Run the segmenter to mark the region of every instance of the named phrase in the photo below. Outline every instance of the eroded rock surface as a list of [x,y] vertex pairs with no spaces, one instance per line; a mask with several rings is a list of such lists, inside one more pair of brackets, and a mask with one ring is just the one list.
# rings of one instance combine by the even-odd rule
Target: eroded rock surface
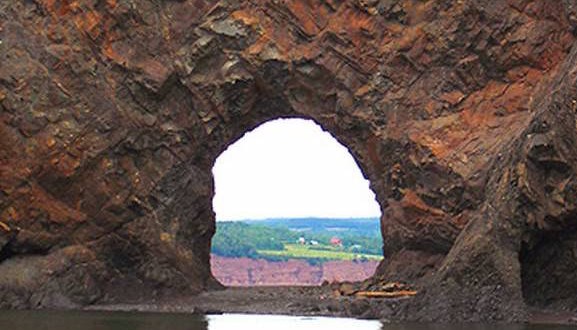
[[[573,33],[577,25],[575,1],[523,0],[487,1],[483,0],[279,1],[36,0],[0,2],[0,220],[14,235],[9,238],[0,230],[0,307],[44,307],[146,299],[173,294],[190,294],[218,286],[209,270],[209,246],[214,230],[212,164],[223,150],[249,130],[270,119],[282,117],[312,118],[348,147],[369,180],[383,211],[382,228],[386,261],[378,268],[379,275],[417,282],[422,291],[398,317],[415,319],[478,320],[485,319],[524,320],[526,303],[549,304],[558,298],[575,307],[575,298],[563,295],[567,287],[574,288],[575,247],[575,172],[577,164],[575,127],[577,50]],[[557,280],[547,280],[550,271]]]
[[228,286],[240,286],[244,287],[251,286],[318,286],[324,283],[341,282],[345,281],[354,282],[360,282],[372,277],[379,262],[375,260],[366,261],[336,260],[313,265],[304,260],[272,261],[261,259],[239,258],[224,257],[216,255],[211,255],[211,267],[213,275],[222,284]]

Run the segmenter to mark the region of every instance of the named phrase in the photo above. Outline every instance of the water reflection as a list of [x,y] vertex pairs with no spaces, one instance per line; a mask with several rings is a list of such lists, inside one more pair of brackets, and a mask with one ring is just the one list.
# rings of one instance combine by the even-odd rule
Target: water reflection
[[259,315],[244,315],[232,314],[226,315],[202,316],[183,314],[138,313],[84,312],[19,311],[0,311],[0,330],[110,330],[259,330],[263,329],[272,330],[368,330],[563,330],[576,329],[576,327],[547,325],[528,325],[518,324],[514,325],[476,324],[459,325],[441,324],[390,324],[377,321],[331,318],[319,318]]
[[397,324],[385,324],[382,325],[382,330],[567,330],[571,329],[574,330],[577,328],[572,326],[554,325],[517,324],[417,324],[413,323]]
[[319,317],[299,317],[266,315],[256,315],[229,314],[225,315],[208,316],[208,330],[258,330],[262,329],[281,330],[344,330],[382,330],[380,321]]
[[208,330],[208,322],[204,316],[181,314],[139,313],[82,312],[25,311],[0,311],[0,330],[23,330],[137,330]]

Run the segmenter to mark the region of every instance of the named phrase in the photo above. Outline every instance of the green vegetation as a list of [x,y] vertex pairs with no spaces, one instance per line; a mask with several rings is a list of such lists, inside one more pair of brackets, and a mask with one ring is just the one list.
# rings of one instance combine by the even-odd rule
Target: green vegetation
[[309,259],[341,260],[382,260],[382,255],[360,254],[336,248],[329,247],[329,249],[317,249],[305,245],[291,244],[286,244],[284,250],[258,250],[258,254],[262,256],[267,256],[286,257],[290,259],[300,258]]
[[[317,263],[332,260],[382,260],[382,243],[378,219],[343,219],[272,219],[270,220],[235,222],[217,222],[217,231],[212,242],[212,254],[228,257],[238,257],[261,258],[275,261],[291,259],[304,259],[312,263]],[[337,237],[343,244],[330,244],[331,239]]]
[[298,235],[285,228],[273,228],[256,225],[251,225],[240,222],[221,222],[217,224],[217,231],[212,241],[212,253],[222,256],[231,257],[246,257],[255,258],[259,256],[257,250],[283,250],[285,242],[298,239]]

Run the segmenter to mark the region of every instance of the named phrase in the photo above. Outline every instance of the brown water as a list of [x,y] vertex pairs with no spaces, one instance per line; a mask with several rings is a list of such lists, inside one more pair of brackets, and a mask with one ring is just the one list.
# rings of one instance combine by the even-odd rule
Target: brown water
[[358,330],[554,330],[577,329],[577,327],[550,325],[513,325],[471,324],[464,325],[436,324],[389,324],[375,321],[317,317],[298,317],[263,315],[246,315],[232,314],[204,316],[200,315],[178,314],[108,312],[64,312],[42,311],[0,311],[0,330],[246,330],[272,329],[277,330],[347,330],[351,329]]

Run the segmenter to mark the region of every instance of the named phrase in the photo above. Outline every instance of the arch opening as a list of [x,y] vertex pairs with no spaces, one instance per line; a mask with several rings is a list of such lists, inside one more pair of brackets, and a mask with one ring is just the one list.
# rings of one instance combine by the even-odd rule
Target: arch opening
[[229,146],[217,159],[213,168],[215,187],[213,206],[216,215],[217,229],[212,241],[211,267],[213,276],[222,283],[229,286],[292,285],[317,285],[325,281],[362,280],[373,275],[382,257],[382,239],[380,225],[381,209],[367,180],[349,150],[313,120],[298,118],[268,120]]

